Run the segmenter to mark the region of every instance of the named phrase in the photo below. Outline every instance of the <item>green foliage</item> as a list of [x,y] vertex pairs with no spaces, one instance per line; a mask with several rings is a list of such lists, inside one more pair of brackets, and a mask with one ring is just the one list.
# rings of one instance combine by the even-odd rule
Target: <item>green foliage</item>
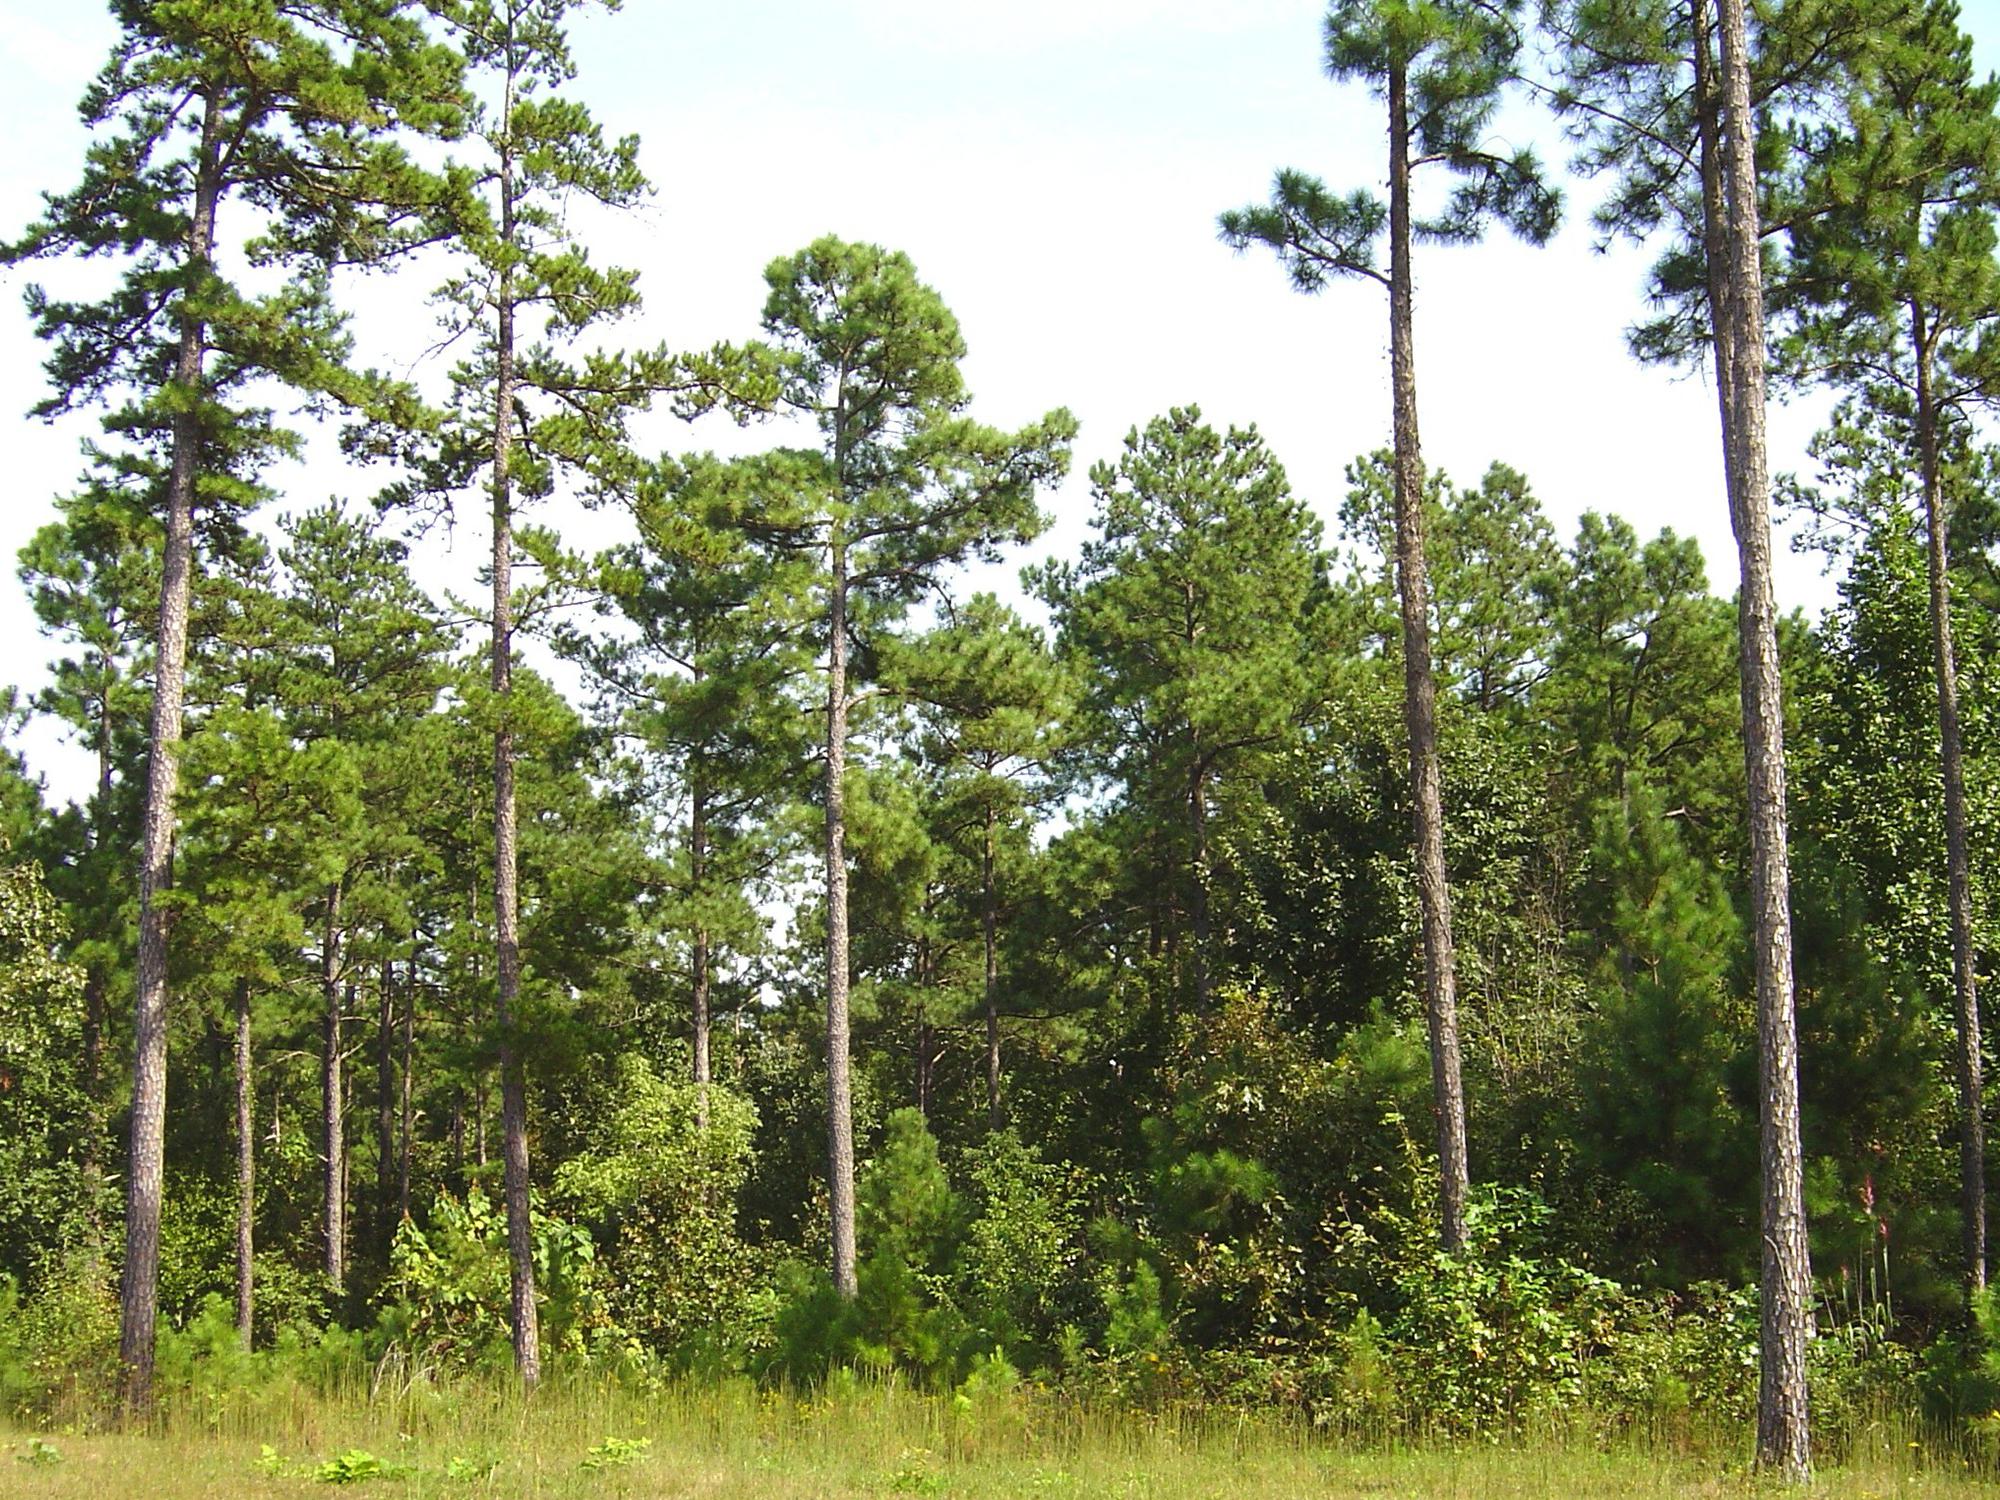
[[738,1364],[755,1333],[751,1308],[761,1268],[736,1232],[736,1207],[753,1163],[752,1141],[759,1120],[749,1101],[718,1085],[708,1086],[704,1125],[700,1086],[661,1078],[642,1057],[621,1058],[592,1145],[575,1153],[555,1170],[553,1192],[612,1260],[616,1273],[603,1281],[610,1317],[617,1326],[663,1355],[684,1362]]
[[958,1253],[959,1302],[973,1328],[972,1341],[1007,1351],[1032,1366],[1053,1364],[1062,1329],[1083,1315],[1087,1294],[1083,1231],[1090,1184],[1088,1177],[1068,1164],[1047,1162],[1013,1132],[989,1135],[970,1155],[969,1181],[971,1212]]
[[582,1468],[593,1471],[602,1469],[630,1467],[642,1462],[649,1456],[651,1445],[650,1438],[624,1438],[610,1435],[600,1444],[593,1446],[581,1464]]
[[346,1485],[403,1477],[410,1472],[409,1466],[385,1462],[366,1450],[351,1449],[313,1467],[310,1476],[318,1482],[335,1485]]
[[87,1209],[79,1138],[90,1111],[76,1064],[83,1026],[82,973],[60,955],[68,925],[37,864],[0,845],[0,1274],[27,1275],[38,1262],[80,1241]]
[[[443,1193],[435,1200],[427,1229],[406,1218],[397,1230],[384,1289],[383,1329],[405,1358],[425,1367],[465,1368],[489,1365],[510,1357],[510,1276],[504,1214],[476,1186],[462,1200]],[[549,1353],[582,1361],[615,1354],[625,1337],[611,1319],[594,1245],[586,1228],[538,1211],[534,1217],[533,1251],[541,1335]]]
[[1604,915],[1595,924],[1608,940],[1592,985],[1596,1003],[1583,1037],[1586,1072],[1578,1145],[1579,1166],[1635,1201],[1636,1219],[1602,1250],[1602,1265],[1625,1267],[1644,1280],[1680,1285],[1707,1277],[1748,1275],[1751,1265],[1734,1260],[1754,1219],[1754,1016],[1735,978],[1742,968],[1742,925],[1718,876],[1690,856],[1658,793],[1640,786],[1621,804],[1604,806],[1591,859],[1594,893]]

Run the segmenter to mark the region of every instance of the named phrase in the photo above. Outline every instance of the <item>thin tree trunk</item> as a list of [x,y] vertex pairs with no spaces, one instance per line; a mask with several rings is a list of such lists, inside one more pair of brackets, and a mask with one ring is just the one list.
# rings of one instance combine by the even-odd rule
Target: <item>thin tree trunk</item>
[[339,883],[328,887],[321,948],[321,983],[323,1010],[322,1064],[323,1228],[323,1268],[332,1297],[337,1300],[344,1295],[345,1203],[342,1032],[344,1002],[341,990],[341,913],[343,893]]
[[1191,892],[1193,949],[1190,960],[1192,991],[1196,1015],[1205,1015],[1209,1007],[1211,985],[1210,974],[1211,921],[1205,768],[1197,757],[1196,766],[1190,776],[1187,801],[1191,838]]
[[1800,1482],[1809,1474],[1809,1420],[1805,1362],[1812,1321],[1809,1256],[1804,1205],[1791,937],[1782,693],[1771,570],[1760,213],[1749,80],[1749,42],[1745,0],[1719,0],[1728,222],[1729,317],[1732,333],[1734,430],[1726,447],[1735,480],[1733,514],[1742,572],[1739,605],[1742,694],[1752,856],[1751,889],[1759,1033],[1762,1265],[1758,1465]]
[[[169,912],[162,899],[171,887],[175,796],[177,790],[194,554],[193,515],[201,444],[206,324],[188,313],[183,300],[172,387],[180,396],[173,420],[145,804],[142,828],[134,1063],[126,1196],[125,1255],[121,1283],[120,1352],[125,1410],[134,1415],[149,1409],[154,1361],[164,1169],[164,1128],[167,1088]],[[220,187],[221,105],[208,96],[204,109],[189,236],[188,265],[197,278],[206,274],[212,258]]]
[[397,1224],[408,1216],[410,1199],[413,1089],[413,1044],[419,952],[413,949],[409,963],[400,1037],[400,1109],[396,1209]]
[[85,1199],[86,1229],[91,1257],[101,1257],[104,1248],[103,1089],[103,1035],[108,1005],[107,986],[103,964],[94,962],[86,968],[83,990],[84,1010],[80,1052],[79,1080],[84,1103],[81,1156],[81,1173]]
[[238,978],[235,988],[235,1090],[237,1154],[236,1277],[236,1316],[241,1345],[246,1352],[252,1348],[254,1328],[254,1246],[255,1156],[251,1006],[251,987],[248,978]]
[[394,1064],[395,1024],[392,962],[385,956],[379,970],[376,1040],[376,1213],[380,1219],[379,1242],[385,1255],[395,1225],[395,1117],[396,1089]]
[[690,885],[696,899],[697,913],[692,933],[691,978],[693,1022],[693,1074],[697,1089],[697,1128],[705,1131],[709,1123],[709,1087],[711,1080],[710,1035],[710,944],[706,922],[699,913],[706,886],[707,841],[707,790],[699,766],[690,773],[691,806],[689,840],[690,864]]
[[1939,706],[1940,760],[1946,828],[1948,891],[1956,1013],[1956,1072],[1959,1093],[1963,1251],[1969,1287],[1977,1293],[1986,1283],[1985,1153],[1981,1037],[1974,958],[1965,788],[1950,593],[1948,542],[1949,512],[1941,484],[1930,338],[1923,309],[1913,302],[1911,310],[1917,374],[1917,423],[1927,535],[1929,605]]
[[1001,1099],[1001,1044],[999,1020],[999,972],[997,946],[998,899],[996,869],[996,820],[994,808],[988,803],[984,810],[984,833],[982,853],[982,902],[983,984],[986,1042],[985,1064],[989,1129],[996,1132],[1004,1126]]
[[[512,1030],[521,990],[517,869],[517,817],[511,710],[511,457],[515,392],[515,311],[511,264],[500,270],[495,370],[492,595],[492,684],[497,706],[494,757],[495,936],[504,1177],[511,1280],[511,1326],[518,1374],[525,1388],[533,1389],[540,1373],[534,1279],[525,1083]],[[502,147],[499,185],[502,242],[511,248],[516,240],[512,147]],[[510,77],[504,117],[511,130],[513,97]]]
[[826,810],[827,951],[827,1094],[829,1125],[829,1197],[832,1244],[832,1277],[838,1293],[847,1299],[856,1296],[854,1156],[850,1073],[848,888],[845,857],[844,772],[847,731],[847,562],[845,544],[836,538],[831,549],[825,802]]
[[1441,788],[1437,747],[1423,510],[1423,466],[1419,436],[1414,359],[1411,252],[1410,151],[1406,70],[1399,63],[1390,70],[1391,352],[1394,419],[1396,543],[1405,675],[1405,716],[1409,740],[1413,814],[1440,1174],[1440,1225],[1444,1248],[1455,1251],[1464,1244],[1469,1174],[1457,1014],[1451,905],[1444,858]]

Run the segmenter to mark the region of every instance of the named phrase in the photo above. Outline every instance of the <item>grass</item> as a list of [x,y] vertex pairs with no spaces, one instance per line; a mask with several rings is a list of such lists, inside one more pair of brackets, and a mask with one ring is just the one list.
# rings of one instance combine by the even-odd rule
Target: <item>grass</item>
[[[53,1500],[224,1500],[359,1492],[372,1497],[685,1497],[691,1500],[843,1500],[847,1497],[1075,1497],[1079,1500],[1252,1500],[1256,1498],[1510,1500],[1514,1497],[1725,1497],[1773,1492],[1741,1466],[1686,1445],[1622,1443],[1603,1448],[1552,1437],[1508,1445],[1346,1447],[1293,1422],[1193,1413],[1144,1414],[1035,1399],[996,1400],[973,1409],[890,1385],[851,1387],[808,1400],[742,1386],[677,1388],[651,1397],[612,1387],[546,1391],[531,1403],[487,1389],[415,1387],[391,1396],[331,1403],[292,1388],[169,1412],[153,1434],[0,1430],[0,1495]],[[1814,1500],[1991,1496],[1991,1480],[1924,1454],[1885,1428],[1817,1477]]]

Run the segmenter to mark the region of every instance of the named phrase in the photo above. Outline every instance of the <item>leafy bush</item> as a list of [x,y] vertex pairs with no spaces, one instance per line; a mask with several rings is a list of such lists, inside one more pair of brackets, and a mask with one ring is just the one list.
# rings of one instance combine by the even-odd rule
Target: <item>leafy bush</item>
[[1046,1162],[1012,1132],[990,1135],[976,1150],[970,1171],[974,1211],[960,1246],[957,1271],[960,1303],[972,1325],[974,1342],[986,1348],[1003,1348],[1037,1365],[1053,1360],[1061,1328],[1085,1315],[1089,1292],[1084,1272],[1083,1224],[1088,1182],[1074,1166]]
[[707,1126],[699,1125],[700,1092],[694,1084],[663,1080],[643,1058],[630,1055],[619,1062],[615,1107],[588,1148],[558,1167],[554,1196],[590,1229],[616,1270],[603,1284],[614,1321],[650,1348],[685,1365],[698,1364],[713,1370],[740,1365],[760,1325],[752,1310],[759,1275],[754,1255],[735,1230],[736,1205],[751,1167],[756,1114],[746,1100],[719,1086],[709,1086]]
[[[502,1368],[511,1357],[511,1279],[505,1213],[475,1186],[463,1200],[442,1193],[433,1205],[428,1232],[406,1218],[398,1229],[392,1246],[382,1325],[396,1351],[421,1366]],[[610,1318],[591,1237],[583,1227],[537,1211],[531,1216],[540,1332],[547,1353],[581,1359],[622,1356],[626,1338]]]

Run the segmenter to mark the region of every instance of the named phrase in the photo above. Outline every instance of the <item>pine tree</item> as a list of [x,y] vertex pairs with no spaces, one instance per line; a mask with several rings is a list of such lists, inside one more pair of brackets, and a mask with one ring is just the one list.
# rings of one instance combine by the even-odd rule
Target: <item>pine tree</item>
[[[197,510],[253,504],[256,467],[292,442],[262,409],[242,404],[245,384],[270,375],[311,393],[366,403],[380,390],[346,368],[347,346],[328,296],[328,267],[377,263],[431,232],[423,209],[439,196],[436,181],[413,167],[391,135],[400,126],[447,133],[458,123],[457,73],[403,0],[316,0],[279,9],[252,1],[153,4],[119,0],[120,44],[81,105],[84,122],[97,133],[76,190],[48,196],[45,216],[3,254],[9,264],[37,258],[110,255],[124,266],[117,288],[99,302],[63,302],[32,289],[29,304],[54,351],[46,367],[55,392],[39,409],[45,415],[101,403],[157,488],[164,535],[141,857],[137,1029],[120,1340],[128,1407],[148,1404],[156,1312],[165,1110],[170,863]],[[231,282],[223,269],[230,210],[256,226],[252,258],[290,273],[280,290],[260,295]]]
[[[1531,150],[1503,151],[1488,140],[1489,128],[1522,46],[1514,0],[1496,4],[1459,0],[1410,7],[1401,0],[1338,0],[1325,17],[1325,62],[1334,81],[1364,80],[1387,106],[1389,202],[1363,190],[1340,198],[1316,178],[1292,170],[1278,173],[1269,205],[1225,213],[1219,222],[1224,240],[1239,249],[1260,243],[1275,251],[1297,288],[1310,294],[1347,275],[1374,281],[1388,292],[1394,431],[1396,554],[1402,620],[1406,710],[1441,1172],[1441,1230],[1448,1250],[1463,1245],[1468,1178],[1450,896],[1444,863],[1443,810],[1436,742],[1435,689],[1415,368],[1412,249],[1417,238],[1446,243],[1475,241],[1493,219],[1533,243],[1545,243],[1557,225],[1561,203]],[[1443,166],[1458,182],[1438,215],[1419,221],[1412,208],[1412,175],[1426,166]],[[1388,268],[1379,266],[1377,245],[1387,233]]]
[[978,872],[978,916],[981,938],[980,999],[984,1024],[987,1127],[995,1133],[1003,1128],[1000,931],[1004,846],[1026,814],[1060,787],[1055,762],[1071,733],[1077,683],[1072,672],[1052,659],[1039,631],[1027,626],[993,596],[979,593],[934,630],[902,643],[884,670],[892,689],[920,704],[921,752],[942,777],[939,799],[943,839],[968,853]]
[[1873,437],[1897,443],[1913,456],[1927,544],[1932,659],[1935,677],[1957,1048],[1963,1247],[1967,1277],[1974,1292],[1986,1284],[1986,1212],[1982,1066],[1958,676],[1952,626],[1950,547],[1952,460],[1976,411],[2000,397],[2000,368],[1992,344],[2000,287],[1993,214],[2000,203],[2000,80],[1975,81],[1969,38],[1958,29],[1955,4],[1933,2],[1878,37],[1870,68],[1848,82],[1832,122],[1793,130],[1796,149],[1784,194],[1828,211],[1801,215],[1790,231],[1792,282],[1787,300],[1794,361],[1860,394]]
[[1327,565],[1318,522],[1291,490],[1284,470],[1254,428],[1215,432],[1192,406],[1175,410],[1128,434],[1119,459],[1091,470],[1098,532],[1075,565],[1049,565],[1029,579],[1055,611],[1062,648],[1096,668],[1084,676],[1083,707],[1090,721],[1086,752],[1098,774],[1113,776],[1179,852],[1155,894],[1183,902],[1189,924],[1186,987],[1197,1014],[1206,1013],[1216,961],[1211,892],[1216,882],[1209,817],[1218,792],[1247,756],[1276,747],[1297,730],[1325,692]]
[[855,645],[866,647],[951,567],[971,558],[992,560],[1003,542],[1029,540],[1043,525],[1035,494],[1064,473],[1076,423],[1061,409],[1017,433],[1003,433],[963,415],[969,399],[958,367],[966,349],[956,320],[903,254],[826,237],[768,267],[764,329],[788,361],[782,401],[818,425],[823,447],[751,459],[738,474],[764,504],[745,524],[771,544],[810,559],[823,602],[826,663],[824,784],[826,900],[827,1087],[833,1283],[843,1297],[855,1295],[854,1179],[848,1002],[850,975],[845,799],[849,720],[858,698],[849,667]]
[[603,554],[589,570],[599,612],[631,628],[614,636],[559,629],[558,647],[590,670],[608,719],[636,742],[645,762],[644,805],[660,809],[672,845],[660,874],[667,898],[657,919],[685,945],[693,1072],[704,1122],[712,1065],[712,1010],[717,974],[730,960],[751,957],[762,947],[764,922],[754,898],[771,877],[789,842],[777,810],[799,791],[797,768],[810,755],[810,735],[792,689],[810,667],[797,614],[810,585],[795,560],[759,548],[745,536],[730,466],[706,455],[682,463],[663,458],[640,480],[631,502],[641,539]]

